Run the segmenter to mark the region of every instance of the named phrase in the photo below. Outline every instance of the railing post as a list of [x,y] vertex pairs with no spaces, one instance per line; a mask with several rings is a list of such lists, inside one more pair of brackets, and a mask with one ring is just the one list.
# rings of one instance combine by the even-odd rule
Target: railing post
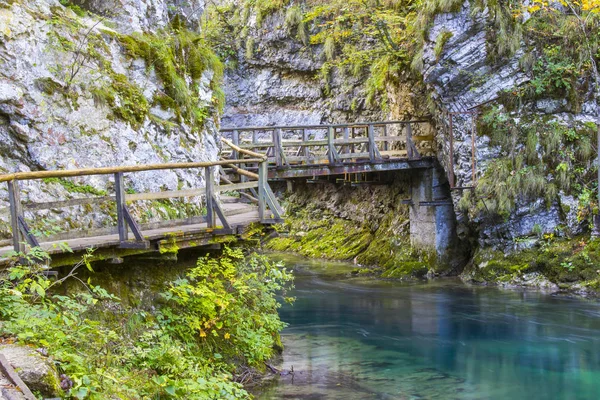
[[216,227],[216,223],[215,219],[213,201],[214,190],[213,175],[213,167],[205,167],[205,186],[206,196],[207,218],[207,227],[213,229]]
[[278,167],[282,167],[283,165],[281,150],[282,150],[281,141],[281,129],[277,128],[273,130],[273,134],[274,154],[276,162],[276,166]]
[[384,151],[388,151],[389,149],[388,139],[387,141],[388,132],[388,128],[387,124],[384,124],[383,127],[383,136],[387,138],[385,139],[384,142]]
[[126,204],[125,200],[124,181],[123,172],[118,172],[114,174],[115,184],[115,195],[117,211],[117,224],[120,242],[124,242],[128,240],[128,231],[124,213]]
[[371,162],[375,162],[375,146],[376,146],[374,138],[374,129],[373,125],[369,124],[368,127],[368,131],[369,151],[369,158]]
[[258,188],[258,208],[259,218],[261,222],[265,220],[266,200],[266,188],[268,175],[268,161],[264,161],[259,164],[259,168],[258,173],[259,171]]
[[[303,149],[303,154],[305,158],[306,156],[306,163],[308,164],[309,153],[309,149],[308,146],[304,146]],[[308,140],[308,134],[306,130],[307,129],[302,129],[302,140],[303,142],[307,142]]]
[[[233,130],[232,137],[233,143],[237,146],[239,146],[239,134],[238,130]],[[237,151],[236,150],[232,150],[232,159],[238,159],[239,155]]]
[[20,199],[20,195],[19,184],[17,180],[7,181],[8,187],[9,200],[10,206],[11,226],[13,237],[13,246],[15,252],[20,253],[24,251],[24,246],[21,237],[19,225],[19,217],[23,217],[22,205]]
[[335,159],[334,150],[335,152],[334,143],[334,130],[332,126],[328,126],[327,131],[327,136],[328,156],[329,164],[334,164],[336,160]]
[[343,136],[344,140],[346,143],[347,144],[343,146],[343,153],[348,153],[349,151],[348,140],[349,142],[349,129],[347,126],[343,128]]
[[410,123],[407,124],[407,129],[406,133],[407,137],[406,139],[407,147],[407,155],[410,161],[411,160],[416,160],[421,158],[421,157],[413,141],[412,136],[412,127]]

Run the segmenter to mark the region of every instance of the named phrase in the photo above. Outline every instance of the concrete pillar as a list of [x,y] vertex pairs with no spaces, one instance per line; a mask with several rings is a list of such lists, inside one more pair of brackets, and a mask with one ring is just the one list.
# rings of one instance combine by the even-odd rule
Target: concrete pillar
[[[412,203],[409,214],[410,222],[410,239],[413,247],[436,254],[439,265],[453,264],[453,256],[456,252],[455,246],[457,242],[456,235],[456,220],[447,180],[442,170],[438,168],[415,171],[411,175],[411,197]],[[423,202],[429,202],[432,201],[448,201],[448,203],[432,206],[419,205]]]
[[432,187],[433,169],[417,170],[411,174],[411,197],[412,203],[410,207],[409,217],[410,221],[410,237],[411,245],[416,248],[422,250],[431,251],[435,251],[436,235],[435,210],[431,207],[425,207],[420,205],[420,201],[432,201]]

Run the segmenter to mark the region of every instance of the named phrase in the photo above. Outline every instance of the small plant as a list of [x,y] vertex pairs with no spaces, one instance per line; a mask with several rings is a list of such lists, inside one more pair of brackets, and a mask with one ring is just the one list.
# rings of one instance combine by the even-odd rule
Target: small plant
[[447,42],[453,37],[453,33],[449,31],[445,30],[444,30],[437,36],[436,41],[434,48],[434,54],[436,58],[438,62],[440,58],[444,47]]

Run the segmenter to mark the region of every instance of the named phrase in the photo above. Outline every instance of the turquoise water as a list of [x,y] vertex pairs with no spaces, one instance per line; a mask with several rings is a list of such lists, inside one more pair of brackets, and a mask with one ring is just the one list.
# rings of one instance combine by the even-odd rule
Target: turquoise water
[[297,257],[273,255],[284,259],[296,272],[295,305],[281,308],[280,317],[289,324],[282,336],[285,347],[281,369],[295,373],[281,376],[275,384],[257,396],[261,399],[436,399],[600,399],[600,302],[555,296],[533,291],[511,291],[492,288],[467,286],[457,281],[441,281],[430,284],[406,284],[352,278],[347,274],[354,266],[305,260]]

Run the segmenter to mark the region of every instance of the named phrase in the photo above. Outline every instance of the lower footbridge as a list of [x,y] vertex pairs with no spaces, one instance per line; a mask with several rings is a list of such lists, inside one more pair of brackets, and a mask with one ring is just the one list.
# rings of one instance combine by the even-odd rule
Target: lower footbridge
[[[54,266],[74,263],[86,252],[93,259],[106,259],[118,262],[125,256],[149,253],[168,253],[175,249],[218,246],[226,235],[243,235],[253,223],[269,225],[283,221],[284,213],[268,181],[302,179],[318,181],[320,177],[343,176],[342,182],[370,182],[369,173],[408,170],[418,177],[412,187],[413,197],[407,201],[417,208],[444,205],[435,203],[434,178],[433,136],[426,121],[387,121],[369,123],[326,125],[225,128],[221,130],[223,145],[221,160],[209,162],[172,163],[64,170],[22,172],[0,175],[0,182],[6,182],[9,207],[0,210],[9,216],[12,238],[0,242],[0,265],[9,263],[15,256],[25,254],[33,248],[40,248],[50,255]],[[49,202],[21,202],[21,182],[48,179],[70,179],[96,175],[110,175],[114,184],[114,194],[101,196],[84,196]],[[91,205],[104,205],[106,210],[116,208],[116,225],[86,230],[76,229],[50,234],[41,234],[30,229],[30,223],[39,211],[60,210],[74,207],[84,213]],[[157,170],[188,170],[204,175],[205,187],[181,190],[137,193],[126,190],[124,176],[134,182],[138,173]],[[206,211],[203,216],[139,224],[131,213],[131,204],[140,201],[155,201],[186,197]],[[423,219],[423,226],[430,222],[423,212],[416,210],[414,220]],[[415,229],[423,229],[415,223]]]

